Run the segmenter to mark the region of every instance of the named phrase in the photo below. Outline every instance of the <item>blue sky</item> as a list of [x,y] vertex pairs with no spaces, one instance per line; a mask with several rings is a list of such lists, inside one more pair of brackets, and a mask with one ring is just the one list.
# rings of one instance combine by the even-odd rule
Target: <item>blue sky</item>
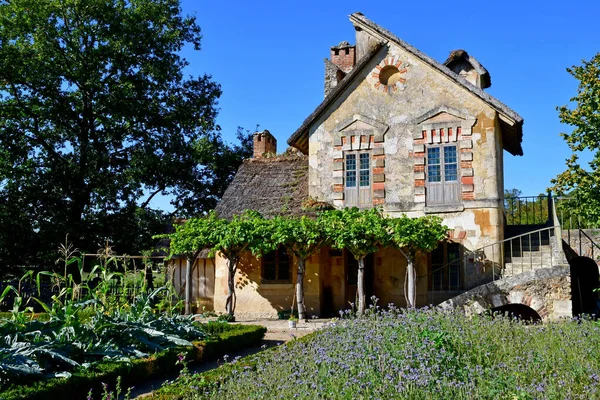
[[564,161],[570,154],[566,144],[559,134],[571,128],[559,123],[556,106],[567,104],[570,98],[576,95],[577,81],[565,70],[600,51],[600,0],[574,0],[570,2],[550,0],[518,0],[467,2],[427,1],[399,2],[260,1],[213,1],[181,0],[184,14],[194,14],[203,32],[202,52],[185,49],[184,55],[190,63],[188,72],[195,75],[207,73],[222,85],[223,94],[219,102],[220,113],[217,121],[226,140],[233,141],[237,125],[253,130],[256,125],[268,129],[277,137],[280,152],[287,147],[286,140],[323,99],[324,58],[329,57],[329,48],[344,40],[354,43],[354,30],[348,19],[349,14],[360,10],[367,17],[438,61],[443,62],[452,49],[464,49],[482,63],[491,74],[492,87],[486,90],[524,117],[524,157],[514,157],[505,152],[505,188],[519,188],[526,196],[546,191],[551,179],[564,169]]

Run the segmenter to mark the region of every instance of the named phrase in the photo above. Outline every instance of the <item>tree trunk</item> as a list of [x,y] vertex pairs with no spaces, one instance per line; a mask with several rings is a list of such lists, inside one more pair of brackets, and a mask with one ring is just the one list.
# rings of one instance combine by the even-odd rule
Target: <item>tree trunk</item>
[[235,307],[235,277],[237,261],[237,256],[235,257],[228,258],[228,290],[226,300],[226,310],[229,315],[233,316]]
[[414,257],[411,255],[406,255],[407,261],[408,282],[407,293],[407,308],[414,308],[416,305],[416,272],[414,266]]
[[358,261],[357,289],[358,299],[358,314],[362,315],[365,310],[365,306],[366,301],[364,283],[364,269],[365,265],[364,261],[364,257],[361,257]]
[[298,259],[297,277],[296,290],[296,296],[298,312],[298,317],[300,321],[306,319],[306,316],[304,300],[304,292],[303,283],[305,268],[305,259],[299,258]]
[[194,264],[194,260],[187,258],[186,270],[185,287],[185,314],[187,315],[191,314],[191,308],[192,286],[192,269]]

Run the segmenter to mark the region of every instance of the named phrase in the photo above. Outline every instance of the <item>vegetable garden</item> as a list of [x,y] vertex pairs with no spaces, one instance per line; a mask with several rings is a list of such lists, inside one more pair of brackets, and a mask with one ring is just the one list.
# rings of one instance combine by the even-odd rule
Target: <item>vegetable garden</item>
[[[125,375],[138,365],[137,379],[143,380],[157,372],[161,363],[164,371],[172,370],[177,352],[189,353],[196,348],[194,358],[199,359],[225,351],[215,343],[232,334],[217,323],[201,324],[194,321],[194,315],[181,316],[182,307],[170,283],[155,289],[148,288],[147,269],[132,271],[115,272],[124,259],[107,253],[92,269],[84,272],[83,257],[66,244],[61,250],[62,273],[43,271],[36,274],[29,272],[22,277],[17,286],[7,285],[0,297],[0,303],[11,297],[14,308],[0,320],[0,398],[44,398],[49,392],[57,392],[69,396],[75,393],[83,398],[90,388],[99,387],[101,379],[114,382],[116,375]],[[26,298],[21,290],[25,281],[37,287],[37,293]],[[43,301],[38,297],[44,285],[52,285],[50,301]],[[264,328],[247,329],[254,342],[258,342],[264,333]],[[120,282],[120,290],[115,294],[115,282]],[[241,345],[248,345],[241,336],[237,340]],[[34,305],[43,312],[34,314]],[[208,348],[203,343],[214,343]]]

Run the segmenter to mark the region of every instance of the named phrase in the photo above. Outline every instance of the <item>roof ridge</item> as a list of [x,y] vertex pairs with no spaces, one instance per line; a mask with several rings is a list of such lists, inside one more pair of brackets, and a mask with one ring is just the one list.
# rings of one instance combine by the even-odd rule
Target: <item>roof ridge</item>
[[350,19],[363,24],[390,40],[395,42],[417,57],[426,62],[446,75],[464,86],[468,90],[478,96],[483,100],[493,105],[513,119],[518,123],[522,123],[523,119],[520,115],[496,98],[490,95],[483,90],[472,84],[462,77],[455,73],[445,66],[401,39],[388,30],[372,21],[359,12],[350,15]]

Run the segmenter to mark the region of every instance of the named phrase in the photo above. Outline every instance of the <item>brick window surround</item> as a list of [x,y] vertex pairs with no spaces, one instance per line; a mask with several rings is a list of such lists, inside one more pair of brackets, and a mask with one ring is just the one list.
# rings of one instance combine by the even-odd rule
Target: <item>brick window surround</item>
[[[332,175],[333,179],[332,188],[334,204],[341,206],[357,206],[364,207],[382,205],[385,201],[385,160],[384,139],[388,126],[365,116],[356,114],[337,125],[333,136],[333,168]],[[360,154],[369,154],[370,198],[363,196],[363,200],[367,200],[369,204],[364,203],[358,204],[353,198],[349,199],[346,186],[348,177],[353,175],[352,170],[347,169],[347,155],[356,154],[356,175],[360,169]],[[357,183],[360,178],[357,174]]]
[[[412,121],[414,125],[413,138],[413,149],[412,154],[414,165],[414,203],[425,203],[425,212],[437,212],[444,211],[443,207],[449,207],[446,211],[461,211],[455,207],[464,200],[474,200],[473,167],[473,151],[472,128],[476,122],[475,118],[445,106],[441,106]],[[456,145],[458,190],[457,200],[450,201],[454,204],[443,204],[438,201],[433,204],[428,204],[427,185],[427,174],[428,170],[427,159],[427,149],[434,147],[446,147]]]

